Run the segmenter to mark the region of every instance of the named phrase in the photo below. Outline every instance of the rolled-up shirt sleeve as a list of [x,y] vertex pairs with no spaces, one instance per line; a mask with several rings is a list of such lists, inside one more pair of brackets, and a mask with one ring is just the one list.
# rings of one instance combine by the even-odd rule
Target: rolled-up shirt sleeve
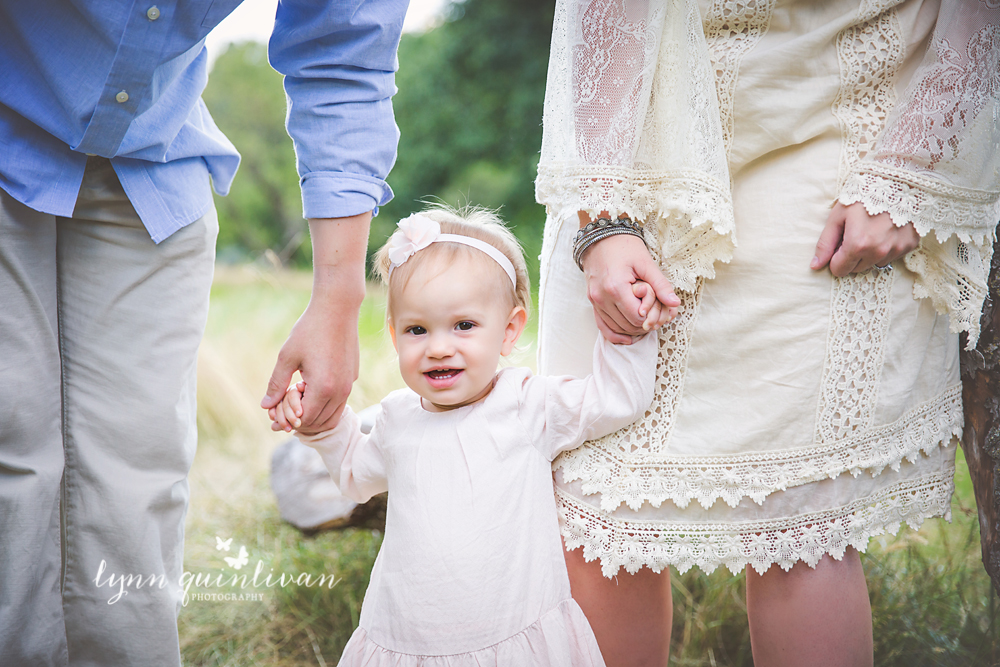
[[326,3],[306,0],[280,0],[269,48],[270,65],[285,76],[284,86],[288,97],[287,129],[294,142],[302,191],[304,218],[346,217],[371,211],[391,200],[392,193],[385,180],[394,162],[399,133],[394,120],[391,98],[396,91],[394,77],[397,66],[396,55],[408,0],[331,0]]

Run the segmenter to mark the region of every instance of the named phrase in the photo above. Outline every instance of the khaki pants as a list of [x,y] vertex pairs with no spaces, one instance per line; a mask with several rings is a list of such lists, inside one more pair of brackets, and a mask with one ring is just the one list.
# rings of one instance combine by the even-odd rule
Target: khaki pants
[[[217,231],[215,210],[156,245],[151,241],[106,160],[90,159],[73,219],[34,212],[0,190],[0,665],[23,667],[62,665],[106,667],[133,665],[180,665],[176,620],[183,552],[183,525],[188,499],[187,475],[196,447],[196,354],[206,321]],[[112,605],[108,602],[121,588],[106,582],[111,574],[142,576],[143,587],[132,583]]]

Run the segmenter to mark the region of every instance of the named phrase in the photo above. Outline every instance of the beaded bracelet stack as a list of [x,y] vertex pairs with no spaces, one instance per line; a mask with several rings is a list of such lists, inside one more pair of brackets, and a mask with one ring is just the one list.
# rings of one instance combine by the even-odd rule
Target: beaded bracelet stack
[[581,258],[588,248],[599,241],[614,235],[625,234],[636,236],[645,242],[642,224],[627,217],[617,218],[598,218],[579,230],[575,237],[573,245],[573,258],[579,268],[583,270]]

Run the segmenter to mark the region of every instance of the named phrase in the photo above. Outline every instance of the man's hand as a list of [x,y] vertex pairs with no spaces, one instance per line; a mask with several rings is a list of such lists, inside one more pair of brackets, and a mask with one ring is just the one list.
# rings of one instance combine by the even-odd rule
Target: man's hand
[[315,220],[309,221],[313,247],[313,289],[309,304],[295,325],[280,352],[261,405],[265,410],[279,406],[295,371],[299,371],[307,387],[302,403],[301,425],[295,429],[308,435],[333,428],[338,422],[359,369],[358,316],[365,292],[365,260],[371,213],[348,218]]
[[810,265],[812,269],[819,270],[829,265],[831,273],[837,277],[844,277],[852,273],[860,273],[874,266],[883,267],[905,255],[918,247],[920,237],[911,223],[901,227],[895,226],[887,212],[871,216],[860,202],[845,206],[837,202],[831,212],[817,244],[814,257]]
[[[659,302],[665,306],[667,322],[675,316],[680,302],[671,285],[654,262],[642,240],[630,235],[620,234],[603,239],[587,249],[582,258],[587,283],[588,297],[594,307],[597,327],[610,342],[618,344],[629,344],[646,333],[643,325],[648,311],[639,314],[643,301],[633,293],[633,283],[640,281],[648,284]],[[580,213],[581,226],[589,220],[585,213]]]

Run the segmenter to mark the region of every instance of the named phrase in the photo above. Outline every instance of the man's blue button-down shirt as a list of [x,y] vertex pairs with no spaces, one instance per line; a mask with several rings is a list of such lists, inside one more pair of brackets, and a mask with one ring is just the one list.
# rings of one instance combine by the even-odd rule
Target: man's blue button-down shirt
[[[218,194],[227,194],[240,160],[236,149],[217,128],[200,97],[207,81],[206,34],[239,4],[239,0],[0,0],[0,188],[32,209],[58,216],[72,216],[88,154],[110,158],[124,189],[155,243],[205,214],[212,205],[208,174]],[[297,154],[305,217],[342,217],[371,211],[393,196],[384,180],[394,162],[398,134],[391,108],[398,41],[408,0],[281,0],[269,48],[271,64],[284,75],[289,102],[288,126]]]

